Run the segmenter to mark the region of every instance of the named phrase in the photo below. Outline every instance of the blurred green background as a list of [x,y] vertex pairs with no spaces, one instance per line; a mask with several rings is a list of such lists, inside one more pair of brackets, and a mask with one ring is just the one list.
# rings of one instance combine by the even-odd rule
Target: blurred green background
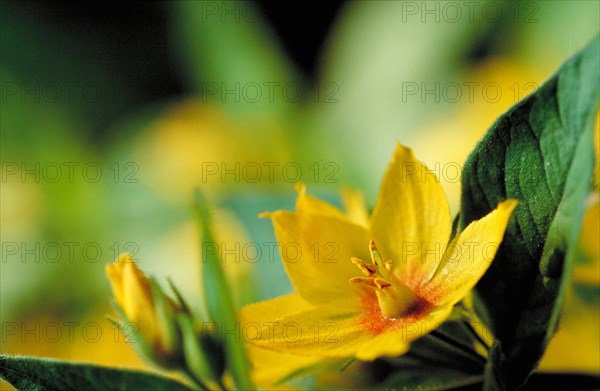
[[[293,207],[295,182],[306,183],[309,192],[340,205],[339,191],[345,186],[359,188],[372,207],[383,172],[397,140],[408,146],[440,176],[455,212],[459,201],[459,171],[469,151],[498,115],[543,83],[564,61],[599,33],[600,5],[597,1],[341,2],[312,6],[299,2],[284,5],[274,1],[246,2],[160,2],[108,5],[101,2],[85,5],[3,1],[0,18],[1,136],[1,227],[2,255],[0,281],[1,352],[46,356],[133,367],[144,367],[104,317],[110,312],[110,294],[103,267],[123,251],[131,251],[141,268],[164,283],[169,276],[199,311],[203,311],[200,296],[201,254],[191,210],[192,188],[204,188],[218,207],[218,238],[228,256],[224,265],[232,281],[239,305],[287,293],[291,286],[273,249],[274,238],[270,223],[257,217],[261,211]],[[585,337],[598,350],[596,298],[577,311],[592,309]],[[599,368],[597,356],[565,352],[579,358],[587,371]],[[547,364],[552,368],[560,368],[560,360]]]

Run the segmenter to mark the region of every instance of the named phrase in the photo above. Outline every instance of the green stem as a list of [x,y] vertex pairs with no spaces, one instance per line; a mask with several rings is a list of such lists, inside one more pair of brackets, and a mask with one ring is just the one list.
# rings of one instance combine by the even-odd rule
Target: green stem
[[354,358],[352,358],[350,359],[342,365],[342,369],[341,367],[340,372],[342,372],[348,368],[352,363],[356,361],[356,359]]
[[222,379],[217,379],[217,385],[218,385],[220,390],[223,391],[227,391],[227,389],[224,384],[223,385]]
[[435,330],[428,334],[461,352],[465,354],[469,357],[473,359],[478,363],[485,365],[487,361],[484,357],[479,354],[470,347],[452,338],[447,336],[436,330]]
[[474,337],[485,349],[485,350],[489,352],[490,347],[486,341],[481,337],[469,322],[465,320],[464,323],[467,328],[469,331]]
[[202,391],[210,391],[210,388],[203,383],[201,379],[197,378],[192,372],[186,369],[187,370],[183,370],[183,372],[193,384],[197,385]]

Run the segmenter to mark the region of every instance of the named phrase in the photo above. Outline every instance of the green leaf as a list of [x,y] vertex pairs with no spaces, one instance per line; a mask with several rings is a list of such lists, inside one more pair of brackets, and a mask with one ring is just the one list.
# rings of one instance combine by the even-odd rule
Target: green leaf
[[149,373],[111,368],[85,364],[76,364],[54,360],[25,357],[19,357],[0,355],[0,377],[8,382],[21,391],[39,391],[46,390],[67,391],[71,390],[104,391],[116,390],[123,391],[145,390],[188,391],[192,389],[177,381]]
[[585,201],[591,189],[594,163],[593,148],[593,133],[594,117],[598,108],[600,38],[596,38],[592,43],[562,66],[560,70],[535,93],[519,103],[498,119],[468,158],[463,170],[462,185],[462,202],[459,226],[460,231],[470,222],[487,214],[502,200],[515,197],[520,203],[508,226],[504,240],[489,270],[477,286],[475,301],[476,310],[497,339],[488,366],[488,375],[494,374],[500,388],[514,389],[523,383],[542,355],[556,328],[560,309],[570,274],[584,211]]
[[195,205],[201,228],[201,240],[203,269],[202,278],[204,286],[204,298],[206,302],[208,314],[217,327],[217,333],[220,337],[226,357],[226,361],[238,389],[254,389],[249,376],[249,366],[239,329],[239,324],[236,318],[236,312],[230,290],[221,265],[221,259],[217,251],[211,251],[207,245],[212,245],[216,243],[211,230],[212,224],[207,199],[198,189],[195,195]]

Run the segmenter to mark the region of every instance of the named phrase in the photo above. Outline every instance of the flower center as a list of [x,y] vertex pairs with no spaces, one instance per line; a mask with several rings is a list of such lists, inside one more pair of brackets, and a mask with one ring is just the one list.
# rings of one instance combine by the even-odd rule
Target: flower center
[[399,318],[408,312],[412,312],[411,307],[414,303],[419,301],[418,296],[408,287],[397,278],[393,272],[394,264],[392,260],[383,261],[382,257],[372,239],[369,244],[369,248],[372,264],[368,264],[360,259],[352,257],[350,261],[355,264],[365,277],[355,277],[348,280],[352,283],[367,285],[375,290],[382,313],[386,318],[391,319]]

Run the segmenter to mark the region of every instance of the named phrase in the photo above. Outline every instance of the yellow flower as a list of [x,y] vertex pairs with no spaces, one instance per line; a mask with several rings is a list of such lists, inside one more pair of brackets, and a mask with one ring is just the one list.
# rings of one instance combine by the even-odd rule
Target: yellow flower
[[330,357],[355,357],[366,360],[403,354],[409,347],[410,342],[433,330],[448,318],[453,308],[472,288],[488,268],[503,237],[508,220],[517,203],[514,199],[504,201],[492,212],[471,224],[451,241],[451,218],[447,200],[435,175],[414,157],[411,150],[398,145],[383,180],[378,200],[371,216],[367,219],[351,217],[329,204],[310,196],[301,187],[295,212],[281,211],[265,214],[272,219],[285,268],[297,293],[250,305],[244,308],[241,315],[248,342],[263,348],[303,355]]
[[[179,339],[174,330],[174,320],[177,309],[175,303],[160,291],[153,295],[153,288],[151,282],[137,267],[135,262],[128,253],[119,257],[115,263],[106,266],[107,276],[111,284],[116,303],[122,311],[127,321],[132,322],[137,332],[143,339],[150,351],[144,352],[162,364],[166,364],[170,360],[179,354]],[[159,313],[155,297],[160,297],[163,307],[168,314]]]

